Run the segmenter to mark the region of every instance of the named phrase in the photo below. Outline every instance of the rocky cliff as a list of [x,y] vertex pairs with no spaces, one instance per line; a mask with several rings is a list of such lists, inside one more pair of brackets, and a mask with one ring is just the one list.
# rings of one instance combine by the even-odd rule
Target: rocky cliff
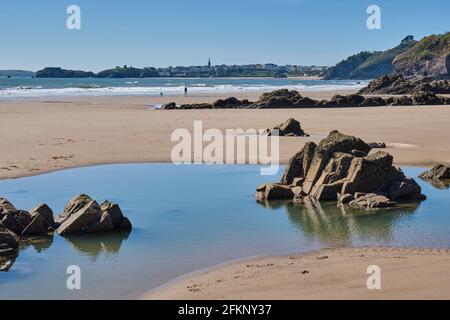
[[396,56],[393,62],[393,73],[397,74],[401,74],[405,76],[438,77],[449,77],[450,73],[450,32],[440,35],[432,35],[424,38],[407,50]]
[[416,42],[413,37],[414,36],[409,35],[401,41],[399,45],[389,50],[372,52],[364,51],[350,57],[337,64],[337,65],[328,69],[324,74],[325,79],[371,79],[392,73],[392,63],[397,56],[412,47]]

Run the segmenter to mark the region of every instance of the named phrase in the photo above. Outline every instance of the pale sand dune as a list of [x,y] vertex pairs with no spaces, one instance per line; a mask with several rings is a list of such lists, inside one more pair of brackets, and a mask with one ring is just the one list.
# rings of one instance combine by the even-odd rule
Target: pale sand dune
[[[302,300],[317,299],[450,299],[450,250],[426,249],[373,248],[342,248],[301,255],[260,258],[236,263],[185,277],[142,296],[143,299],[168,299],[173,300],[186,299],[190,300],[217,299],[253,299],[257,300],[272,299]],[[381,267],[381,290],[369,290],[366,284],[369,276],[366,272],[369,265],[375,265]]]
[[[386,150],[394,155],[397,164],[427,166],[450,159],[450,124],[450,106],[394,107],[366,108],[271,110],[209,110],[167,111],[149,110],[147,106],[174,100],[179,103],[213,101],[227,96],[200,95],[184,97],[106,97],[84,98],[58,98],[35,100],[0,100],[0,178],[10,178],[81,166],[108,163],[139,162],[169,162],[171,149],[175,144],[170,141],[171,134],[175,128],[186,128],[192,131],[194,120],[203,120],[203,128],[217,128],[221,130],[237,128],[250,128],[261,129],[275,126],[291,117],[298,119],[306,131],[311,134],[311,138],[281,138],[280,159],[283,164],[308,141],[319,141],[333,129],[337,129],[345,133],[359,136],[368,141],[387,142],[391,147]],[[330,97],[338,92],[315,92],[307,94],[317,99]],[[236,95],[240,98],[258,99],[258,95],[253,93]]]

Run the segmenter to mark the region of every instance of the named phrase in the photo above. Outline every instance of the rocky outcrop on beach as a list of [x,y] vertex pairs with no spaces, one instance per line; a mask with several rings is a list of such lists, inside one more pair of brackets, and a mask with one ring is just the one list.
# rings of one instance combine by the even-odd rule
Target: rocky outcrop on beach
[[220,99],[212,103],[212,109],[229,109],[244,108],[250,105],[251,103],[250,101],[246,99],[240,100],[234,97],[230,97],[225,99]]
[[[187,110],[210,109],[246,109],[309,108],[338,108],[361,107],[396,106],[421,105],[450,105],[450,97],[436,95],[434,92],[450,91],[450,82],[445,80],[440,81],[436,80],[420,86],[416,87],[400,76],[394,77],[383,77],[383,79],[374,80],[369,86],[361,90],[360,94],[342,95],[335,95],[329,100],[324,100],[318,101],[302,96],[299,92],[292,90],[282,89],[263,94],[259,100],[255,102],[251,102],[247,100],[239,100],[233,97],[227,99],[223,99],[210,103],[183,104],[178,107],[175,102],[168,103],[162,106],[160,110]],[[361,94],[391,94],[391,90],[395,94],[400,94],[413,92],[411,96],[397,96],[385,98],[374,96],[364,96]],[[389,85],[393,80],[394,84]]]
[[394,206],[397,201],[416,201],[425,199],[421,192],[421,188],[413,179],[407,178],[401,170],[393,165],[393,158],[390,154],[380,151],[369,154],[372,148],[361,139],[343,134],[337,131],[333,131],[317,145],[312,142],[306,144],[290,161],[280,182],[275,184],[267,184],[257,188],[256,196],[259,201],[276,200],[294,200],[309,197],[322,201],[336,201],[344,196],[351,205],[359,207],[376,208]]
[[124,229],[131,229],[132,226],[128,218],[124,216],[120,208],[117,204],[107,201],[106,201],[100,205],[88,195],[82,194],[70,200],[65,207],[63,213],[59,215],[57,221],[59,225],[58,229],[56,230],[58,234],[63,235],[82,233],[90,233],[110,231]]
[[309,135],[305,133],[301,126],[300,122],[292,118],[290,118],[285,122],[279,125],[278,125],[271,129],[267,129],[264,133],[264,135],[270,136],[275,135],[276,131],[276,135],[280,136],[293,137],[308,137]]
[[308,108],[315,107],[318,102],[307,97],[303,97],[300,93],[294,90],[289,91],[288,89],[280,89],[274,91],[262,94],[258,101],[248,106],[248,108],[262,109],[285,108]]
[[171,102],[169,103],[163,104],[160,109],[163,110],[174,110],[178,109],[178,108],[175,102]]
[[393,75],[391,76],[384,76],[372,81],[365,87],[360,90],[358,94],[373,95],[380,95],[393,94],[397,95],[402,94],[413,94],[417,92],[429,92],[435,94],[450,94],[450,80],[434,80],[430,78],[419,78],[407,79],[401,75]]

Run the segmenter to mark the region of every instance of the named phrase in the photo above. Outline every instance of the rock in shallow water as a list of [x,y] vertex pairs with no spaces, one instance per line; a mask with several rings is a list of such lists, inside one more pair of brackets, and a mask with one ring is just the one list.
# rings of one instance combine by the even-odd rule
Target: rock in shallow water
[[117,204],[107,201],[100,205],[94,200],[85,194],[82,194],[69,201],[65,208],[63,213],[59,216],[58,221],[60,225],[57,230],[58,234],[63,235],[79,233],[89,233],[110,231],[122,229],[131,229],[132,227],[130,221],[125,217],[124,217],[120,208]]
[[450,179],[450,166],[447,166],[442,164],[438,164],[431,169],[421,174],[420,177],[424,179],[437,180],[443,180]]
[[366,195],[358,198],[350,202],[349,204],[354,207],[365,208],[374,209],[383,208],[387,208],[396,206],[396,202],[391,200],[387,197],[384,195],[377,194],[373,193],[370,193]]
[[[290,197],[294,187],[301,187],[301,195],[295,194],[296,199],[302,196],[309,196],[322,201],[338,201],[338,195],[346,195],[345,199],[341,196],[341,203],[350,202],[359,207],[364,206],[371,208],[389,207],[396,204],[394,200],[404,200],[419,201],[425,198],[421,193],[421,188],[414,180],[406,177],[400,169],[393,166],[393,157],[389,154],[381,151],[367,155],[372,148],[359,138],[345,135],[337,131],[332,131],[328,137],[320,142],[318,146],[313,143],[309,143],[291,159],[279,184],[265,186],[272,186],[258,189],[257,196],[259,200],[269,200],[286,199]],[[365,199],[356,199],[359,192]],[[355,200],[350,199],[354,195]]]

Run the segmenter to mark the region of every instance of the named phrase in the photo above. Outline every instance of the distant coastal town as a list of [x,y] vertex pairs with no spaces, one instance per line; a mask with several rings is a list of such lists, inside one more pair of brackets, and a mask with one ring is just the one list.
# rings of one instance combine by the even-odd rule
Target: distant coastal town
[[319,66],[279,65],[271,63],[261,64],[235,65],[213,65],[209,59],[207,64],[202,66],[186,66],[152,67],[138,68],[125,65],[102,71],[98,73],[74,70],[66,70],[59,67],[48,67],[41,70],[37,71],[35,77],[40,78],[87,78],[91,77],[98,78],[140,78],[163,77],[276,77],[283,78],[293,76],[318,76],[327,70],[328,66]]

